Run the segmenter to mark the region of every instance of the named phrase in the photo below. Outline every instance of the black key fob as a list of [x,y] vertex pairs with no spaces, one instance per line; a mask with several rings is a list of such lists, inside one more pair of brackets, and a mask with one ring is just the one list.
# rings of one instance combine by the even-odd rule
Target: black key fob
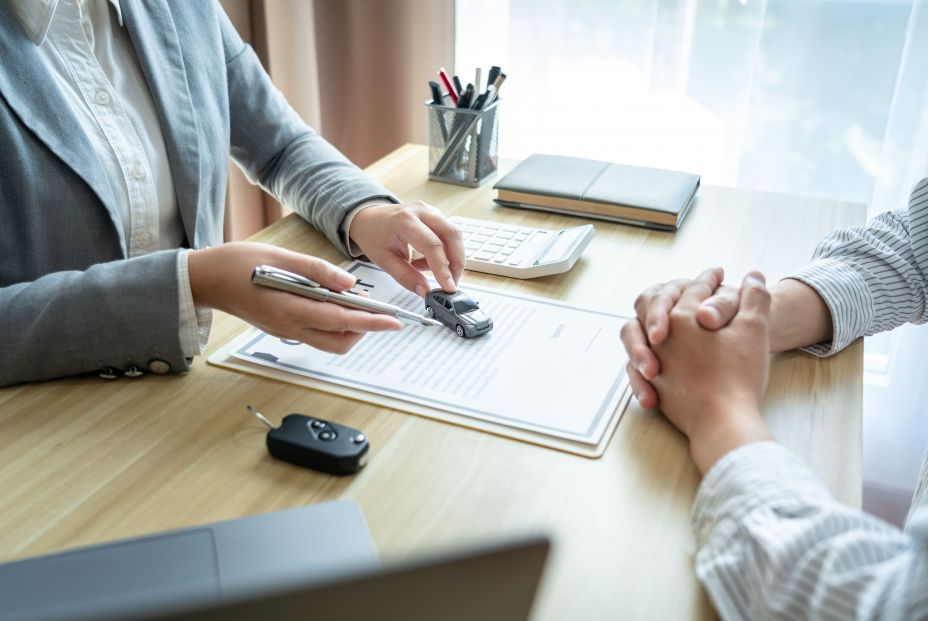
[[284,461],[312,469],[332,474],[343,475],[356,473],[368,462],[369,444],[367,436],[358,430],[304,415],[292,413],[284,417],[279,427],[269,430],[266,439],[268,449],[271,455]]

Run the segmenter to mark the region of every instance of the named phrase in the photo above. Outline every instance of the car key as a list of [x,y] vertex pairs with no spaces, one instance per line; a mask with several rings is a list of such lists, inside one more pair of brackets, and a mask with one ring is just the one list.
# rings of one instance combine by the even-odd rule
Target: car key
[[358,430],[334,423],[296,413],[286,415],[279,426],[275,426],[264,416],[250,405],[246,408],[269,428],[266,439],[267,448],[271,455],[278,459],[308,468],[332,474],[341,475],[357,473],[367,462],[369,455],[369,442],[365,434]]

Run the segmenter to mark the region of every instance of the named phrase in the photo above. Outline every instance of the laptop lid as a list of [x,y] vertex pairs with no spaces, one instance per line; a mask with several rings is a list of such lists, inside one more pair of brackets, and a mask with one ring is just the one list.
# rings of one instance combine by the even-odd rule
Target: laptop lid
[[549,548],[547,538],[537,537],[428,557],[379,569],[361,571],[326,582],[300,586],[293,585],[243,597],[235,596],[220,603],[205,604],[182,611],[144,616],[145,621],[291,621],[311,619],[331,621],[368,619],[414,621],[523,621],[529,617]]
[[92,619],[97,620],[133,618],[162,609],[166,601],[178,606],[216,602],[232,594],[245,596],[285,584],[315,582],[339,574],[379,567],[379,559],[359,505],[350,501],[333,501],[159,534],[98,545],[0,565],[0,619],[18,621]]

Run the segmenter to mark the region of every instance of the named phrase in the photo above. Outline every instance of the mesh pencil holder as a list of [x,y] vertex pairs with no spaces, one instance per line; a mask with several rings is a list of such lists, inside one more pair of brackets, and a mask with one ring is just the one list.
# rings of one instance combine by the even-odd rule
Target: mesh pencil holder
[[496,174],[498,163],[498,129],[497,122],[499,99],[482,110],[474,110],[434,104],[430,101],[426,102],[429,118],[429,178],[436,181],[472,187],[477,187]]

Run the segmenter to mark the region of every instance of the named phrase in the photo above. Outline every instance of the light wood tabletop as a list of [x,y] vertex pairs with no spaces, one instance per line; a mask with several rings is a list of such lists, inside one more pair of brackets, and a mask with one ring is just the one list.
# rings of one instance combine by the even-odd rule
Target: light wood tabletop
[[[630,405],[602,459],[587,459],[291,385],[214,367],[199,359],[187,376],[146,376],[114,380],[80,377],[0,389],[0,561],[109,540],[339,498],[353,499],[361,504],[383,560],[400,560],[429,551],[522,533],[547,533],[554,546],[535,606],[535,619],[678,619],[714,617],[711,605],[694,576],[690,508],[699,479],[683,438],[657,412]],[[630,313],[636,295],[653,282],[694,275],[706,266],[723,265],[730,283],[758,268],[771,280],[782,278],[806,263],[821,236],[837,227],[864,223],[863,205],[704,185],[681,231],[669,233],[595,221],[596,236],[570,273],[523,281],[467,272],[465,281]],[[859,507],[861,490],[862,344],[860,340],[839,355],[823,361],[798,352],[775,356],[764,413],[776,437],[808,462],[840,500]],[[330,477],[275,461],[265,451],[263,426],[245,412],[252,403],[274,421],[291,412],[304,412],[363,430],[370,438],[373,458],[355,477]],[[426,147],[406,145],[367,169],[404,200],[430,202],[445,213],[547,228],[573,226],[586,220],[494,206],[492,182],[476,190],[427,181]],[[342,262],[340,254],[306,223],[291,214],[252,238]],[[239,319],[216,313],[209,353],[247,327]]]

